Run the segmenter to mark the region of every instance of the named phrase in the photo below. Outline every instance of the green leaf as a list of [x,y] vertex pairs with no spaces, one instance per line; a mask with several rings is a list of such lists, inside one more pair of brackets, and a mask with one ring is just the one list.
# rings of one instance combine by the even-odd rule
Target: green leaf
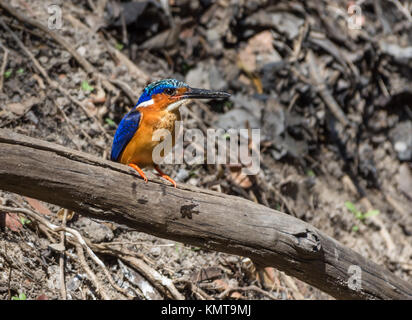
[[116,123],[111,119],[110,118],[106,118],[105,121],[108,125],[112,127],[116,127]]
[[364,214],[364,217],[367,218],[381,214],[380,213],[380,211],[378,210],[369,210],[368,212]]
[[353,203],[349,201],[347,201],[346,200],[345,205],[349,211],[350,210],[354,215],[355,213],[355,216],[358,211]]
[[228,140],[230,138],[230,134],[229,133],[225,133],[222,137],[226,140]]
[[352,227],[352,231],[357,232],[359,229],[360,228],[356,225]]
[[23,74],[24,73],[24,69],[23,68],[19,68],[17,71],[17,74]]
[[115,48],[120,51],[124,48],[124,45],[121,43],[116,43]]
[[190,67],[187,63],[183,62],[181,66],[182,72],[185,76],[186,75],[190,68]]
[[11,77],[13,71],[14,70],[10,69],[4,72],[4,78],[7,79]]
[[27,298],[25,294],[24,293],[20,293],[18,297],[16,296],[14,296],[10,299],[13,300],[26,300]]
[[355,216],[357,219],[362,221],[365,220],[365,215],[361,212],[357,212],[355,215]]
[[309,169],[310,170],[307,170],[306,174],[308,175],[306,176],[312,177],[316,177],[316,176],[313,170]]
[[228,110],[232,109],[233,105],[234,105],[232,101],[231,101],[228,100],[224,102],[224,107],[230,109]]
[[89,85],[89,84],[85,79],[83,82],[82,80],[81,86],[82,90],[88,92],[93,91],[94,89],[93,87]]
[[23,225],[30,224],[31,222],[32,221],[24,217],[20,217],[20,221],[22,224]]

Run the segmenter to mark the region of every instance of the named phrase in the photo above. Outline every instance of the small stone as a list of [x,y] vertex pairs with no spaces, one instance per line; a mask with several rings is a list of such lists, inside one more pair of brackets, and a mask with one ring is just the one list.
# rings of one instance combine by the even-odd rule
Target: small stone
[[110,241],[114,239],[114,235],[111,229],[103,223],[99,223],[87,218],[82,217],[73,224],[80,230],[89,238],[94,242],[99,243],[105,241]]
[[182,182],[186,181],[189,177],[189,172],[183,168],[180,168],[175,178],[176,181],[178,182]]
[[48,61],[49,60],[47,56],[42,56],[38,59],[41,64],[46,64]]
[[85,47],[82,46],[80,47],[76,50],[81,56],[85,56],[86,52],[87,51]]
[[405,142],[401,141],[397,141],[399,142],[396,142],[394,146],[395,150],[399,153],[404,152],[407,150],[407,146]]
[[153,255],[155,257],[156,257],[160,256],[161,252],[161,251],[160,247],[153,247],[152,249],[151,247],[150,254]]
[[80,275],[76,275],[67,282],[66,286],[68,291],[76,291],[80,286],[82,277]]

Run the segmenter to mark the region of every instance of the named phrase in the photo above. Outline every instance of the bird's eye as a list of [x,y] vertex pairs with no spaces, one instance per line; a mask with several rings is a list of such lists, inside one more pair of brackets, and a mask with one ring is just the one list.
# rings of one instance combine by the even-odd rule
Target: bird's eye
[[173,88],[166,88],[164,91],[165,94],[170,95],[174,95],[176,90]]

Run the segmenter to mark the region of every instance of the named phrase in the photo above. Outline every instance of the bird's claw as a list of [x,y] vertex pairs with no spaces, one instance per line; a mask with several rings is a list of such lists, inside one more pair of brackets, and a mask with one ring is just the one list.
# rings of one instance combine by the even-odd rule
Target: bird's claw
[[155,170],[159,173],[159,176],[168,181],[172,183],[175,189],[176,187],[177,189],[177,185],[176,183],[172,178],[167,175],[162,171],[161,170],[159,167],[155,166]]
[[145,182],[146,184],[148,181],[148,179],[144,173],[141,168],[134,164],[129,164],[129,166],[136,170],[139,174],[140,176]]

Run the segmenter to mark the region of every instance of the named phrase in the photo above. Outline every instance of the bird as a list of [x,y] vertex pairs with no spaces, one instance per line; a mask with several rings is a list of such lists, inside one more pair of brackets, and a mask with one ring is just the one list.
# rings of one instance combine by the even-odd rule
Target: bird
[[[114,136],[111,152],[111,160],[117,162],[127,165],[136,170],[146,183],[148,180],[142,169],[147,167],[155,169],[161,177],[172,183],[175,188],[177,187],[176,182],[161,170],[158,165],[154,163],[152,155],[154,148],[162,141],[153,141],[152,137],[155,131],[159,129],[167,129],[174,137],[176,121],[181,121],[179,108],[195,99],[215,99],[228,98],[231,94],[221,91],[193,88],[184,82],[176,79],[163,79],[151,83],[145,87],[136,104],[122,119],[118,126]],[[176,142],[173,139],[172,146]]]

